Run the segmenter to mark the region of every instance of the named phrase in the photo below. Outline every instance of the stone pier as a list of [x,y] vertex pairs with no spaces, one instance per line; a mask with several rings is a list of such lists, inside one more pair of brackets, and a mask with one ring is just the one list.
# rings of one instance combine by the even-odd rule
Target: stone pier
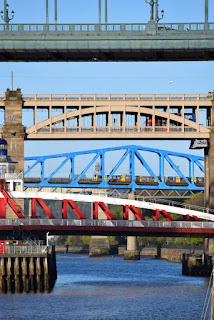
[[[2,133],[3,137],[7,142],[8,146],[8,156],[12,157],[13,161],[17,162],[16,173],[20,175],[24,173],[24,140],[25,136],[24,127],[22,123],[22,112],[23,100],[20,88],[15,91],[12,91],[8,88],[5,94],[5,111],[3,131]],[[8,204],[6,207],[6,218],[10,218],[13,219],[17,217],[12,210]],[[16,199],[17,204],[24,208],[24,199]],[[23,191],[20,187],[17,191]],[[23,182],[22,187],[23,189]]]
[[[127,250],[124,251],[124,259],[127,260],[140,260],[140,252],[137,247],[137,237],[135,236],[128,236],[127,239]],[[136,218],[134,214],[129,210],[129,215],[128,219],[131,220],[136,220]],[[135,195],[134,192],[131,192],[128,197],[128,199],[133,200],[135,199]]]
[[0,255],[0,293],[31,293],[44,292],[48,293],[53,289],[57,276],[56,261],[55,252],[45,254],[36,254],[28,255],[18,254],[14,255],[4,254]]
[[183,254],[182,263],[182,273],[183,275],[194,276],[210,276],[212,270],[213,260],[212,262],[212,257],[207,255],[200,255],[198,256],[190,254]]
[[[204,178],[205,176],[204,182],[205,180],[204,187],[205,187],[204,192],[204,205],[207,209],[209,212],[209,209],[214,209],[214,155],[214,99],[212,102],[212,108],[210,124],[210,136],[209,140],[208,147],[204,149]],[[214,239],[204,239],[204,253],[205,257],[208,256],[214,255]]]

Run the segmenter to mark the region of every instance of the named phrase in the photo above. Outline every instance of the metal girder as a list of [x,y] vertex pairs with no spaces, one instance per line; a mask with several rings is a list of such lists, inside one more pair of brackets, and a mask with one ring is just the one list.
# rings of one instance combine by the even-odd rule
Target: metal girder
[[[126,146],[92,150],[54,155],[33,157],[25,157],[25,161],[34,161],[28,168],[25,173],[25,187],[38,187],[83,188],[124,189],[128,189],[133,191],[137,189],[164,190],[190,190],[199,191],[204,189],[202,185],[198,186],[195,183],[195,166],[204,174],[204,167],[200,161],[204,161],[204,157],[157,149],[132,145]],[[114,158],[110,152],[121,151],[120,158],[109,173],[107,175],[107,165],[104,159],[108,154]],[[154,173],[152,167],[148,164],[141,151],[145,151],[158,156],[158,163],[157,163],[159,175]],[[188,177],[183,173],[179,166],[174,163],[171,157],[176,157],[186,159],[189,164],[189,170]],[[168,163],[175,174],[174,178],[179,177],[179,183],[175,181],[172,183],[165,179],[165,164]],[[78,156],[87,156],[89,155],[93,158],[89,161],[85,160],[82,172],[78,173],[74,162],[78,160]],[[117,175],[117,171],[124,163],[128,158],[129,166],[129,175]],[[144,179],[145,176],[137,174],[135,163],[138,160],[142,168],[148,172],[149,181]],[[86,176],[94,164],[98,164],[99,169],[94,176]],[[31,170],[40,165],[40,171],[36,177],[29,178],[29,174],[33,171]],[[59,177],[58,173],[60,169],[65,168],[65,163],[69,163],[69,169],[64,170],[65,177]],[[45,173],[48,163],[51,159],[52,166],[57,167],[50,173]],[[56,158],[61,161],[61,165],[55,165]]]
[[184,221],[134,221],[114,220],[114,221],[90,219],[79,220],[67,219],[1,219],[0,231],[2,236],[6,237],[10,236],[12,237],[14,227],[18,227],[20,230],[31,231],[38,237],[42,234],[49,232],[50,235],[68,235],[72,234],[87,235],[102,235],[145,236],[157,236],[165,237],[169,236],[174,237],[193,237],[214,238],[214,222]]

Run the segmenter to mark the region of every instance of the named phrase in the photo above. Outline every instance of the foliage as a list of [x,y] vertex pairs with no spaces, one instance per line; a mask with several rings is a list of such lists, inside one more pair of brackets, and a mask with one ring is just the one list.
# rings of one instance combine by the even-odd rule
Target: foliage
[[81,236],[75,235],[71,235],[69,236],[68,236],[66,241],[65,244],[68,245],[89,245],[90,239],[92,237],[88,236]]
[[177,237],[173,238],[169,237],[138,237],[138,244],[139,246],[154,245],[160,244],[163,245],[173,245],[177,246],[194,245],[198,245],[204,242],[202,238],[193,238],[187,237],[189,238]]
[[123,206],[119,206],[109,205],[109,209],[115,217],[116,219],[121,220],[123,217]]
[[[197,245],[202,243],[204,239],[198,238],[186,238],[154,237],[138,237],[138,245],[140,246],[161,244],[162,245]],[[72,236],[59,236],[56,241],[57,244],[62,245],[89,245],[90,240],[91,236],[82,236],[74,235]],[[204,207],[204,193],[196,193],[190,197],[191,198],[187,200],[183,203]],[[123,206],[118,206],[110,205],[109,208],[114,216],[118,219],[123,219]],[[126,237],[120,236],[112,236],[108,238],[111,245],[122,245],[126,244]],[[145,209],[138,209],[142,213],[146,220],[153,220],[153,211]],[[181,218],[180,216],[172,213],[169,214],[175,220],[180,220]],[[165,220],[161,215],[160,213],[160,220]]]
[[185,204],[188,204],[197,206],[204,207],[204,193],[196,193],[192,195],[191,195],[189,199],[184,201]]

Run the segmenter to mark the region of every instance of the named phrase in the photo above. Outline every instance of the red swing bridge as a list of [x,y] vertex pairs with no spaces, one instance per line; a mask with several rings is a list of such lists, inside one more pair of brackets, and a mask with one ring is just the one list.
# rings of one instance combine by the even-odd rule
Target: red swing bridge
[[[49,231],[49,235],[67,235],[71,234],[86,235],[110,235],[133,236],[144,236],[197,237],[210,238],[214,237],[214,216],[212,211],[206,212],[205,208],[186,205],[173,201],[163,203],[151,202],[140,200],[123,199],[111,197],[95,195],[87,195],[74,193],[34,192],[13,192],[9,193],[2,187],[0,194],[0,234],[1,238],[13,238],[15,234],[22,232],[31,232],[40,239],[44,238],[45,234]],[[29,199],[29,212],[27,215],[24,211],[16,202],[16,199]],[[111,206],[121,206],[123,211],[123,218],[119,220],[115,217],[111,211]],[[87,218],[81,207],[81,203],[87,203],[92,208],[91,217]],[[47,200],[57,201],[59,210],[52,212],[48,206]],[[17,218],[8,220],[6,212],[7,205],[11,208]],[[147,220],[144,216],[142,209],[152,210],[153,220]],[[40,206],[40,212],[38,212]]]

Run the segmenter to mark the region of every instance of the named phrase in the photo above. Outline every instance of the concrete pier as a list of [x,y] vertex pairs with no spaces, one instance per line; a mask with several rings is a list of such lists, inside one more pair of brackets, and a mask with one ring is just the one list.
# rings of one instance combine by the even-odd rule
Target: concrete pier
[[[135,236],[128,236],[127,239],[127,249],[124,253],[124,259],[127,260],[140,260],[140,252],[137,247],[137,237]],[[136,218],[134,214],[129,210],[128,219],[131,220],[136,220]],[[133,200],[135,199],[135,195],[134,192],[132,192],[128,195],[128,199]]]
[[109,241],[107,236],[92,236],[90,241],[89,248],[89,256],[92,257],[105,256],[110,254],[110,246]]
[[213,264],[211,256],[205,256],[205,257],[202,255],[198,256],[189,254],[183,254],[182,263],[182,273],[183,275],[194,276],[210,276],[212,269],[212,264]]
[[28,293],[45,292],[49,292],[53,289],[55,282],[57,278],[56,261],[55,252],[46,254],[18,255],[14,255],[4,254],[0,255],[0,293]]
[[[110,246],[109,241],[107,236],[92,236],[89,245],[89,257],[97,257],[106,256],[110,254]],[[96,218],[105,220],[108,218],[100,207],[98,207],[98,217]],[[91,213],[91,217],[93,220],[94,216],[94,208],[92,204]],[[96,194],[96,191],[93,192]]]
[[[110,244],[107,236],[92,236],[89,245],[89,256],[92,257],[105,256],[110,254]],[[106,220],[107,218],[107,217],[103,211],[99,206],[98,208],[98,219],[102,219]],[[93,209],[92,207],[92,211],[91,213],[93,219],[93,217],[94,207]]]

